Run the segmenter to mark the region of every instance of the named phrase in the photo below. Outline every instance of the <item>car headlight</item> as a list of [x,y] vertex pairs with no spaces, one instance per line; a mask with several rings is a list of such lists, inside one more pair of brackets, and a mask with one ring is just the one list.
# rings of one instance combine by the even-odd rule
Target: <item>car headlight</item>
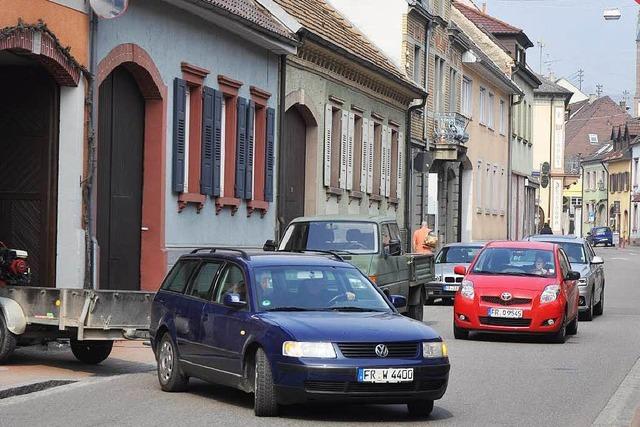
[[540,297],[540,302],[543,304],[552,302],[556,300],[560,292],[560,286],[556,284],[553,284],[546,286]]
[[587,279],[585,278],[580,278],[578,281],[578,285],[581,286],[585,286],[589,283],[587,283]]
[[461,283],[460,291],[462,296],[469,299],[473,300],[475,295],[474,289],[474,285],[472,281],[464,279]]
[[336,354],[333,345],[329,342],[307,342],[285,341],[282,347],[282,354],[285,356],[294,357],[317,358],[336,358]]
[[422,345],[423,354],[423,358],[427,359],[448,357],[448,350],[446,344],[443,342],[423,342]]
[[442,275],[436,274],[435,277],[435,281],[438,282],[442,281]]

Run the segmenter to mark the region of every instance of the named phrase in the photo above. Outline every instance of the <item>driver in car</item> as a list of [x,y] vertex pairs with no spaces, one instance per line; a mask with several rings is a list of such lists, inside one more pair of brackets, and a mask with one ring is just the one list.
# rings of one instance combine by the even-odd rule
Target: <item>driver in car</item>
[[322,283],[312,279],[303,281],[301,292],[304,298],[304,303],[316,306],[321,306],[343,299],[349,301],[354,301],[356,298],[356,294],[348,291],[332,297],[327,291],[326,287]]

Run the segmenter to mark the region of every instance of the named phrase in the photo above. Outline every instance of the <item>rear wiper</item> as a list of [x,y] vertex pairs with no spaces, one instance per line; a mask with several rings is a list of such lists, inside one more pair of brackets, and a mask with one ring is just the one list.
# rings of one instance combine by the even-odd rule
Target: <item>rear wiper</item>
[[267,311],[271,312],[282,311],[314,311],[316,310],[299,307],[291,306],[283,306],[285,307],[280,307],[264,310]]

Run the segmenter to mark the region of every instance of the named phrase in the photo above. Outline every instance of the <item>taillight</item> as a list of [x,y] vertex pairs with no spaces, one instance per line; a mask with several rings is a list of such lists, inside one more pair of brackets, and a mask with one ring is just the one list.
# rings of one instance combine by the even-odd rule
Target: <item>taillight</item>
[[11,262],[9,269],[12,273],[18,275],[27,273],[29,268],[28,263],[23,259],[16,259]]

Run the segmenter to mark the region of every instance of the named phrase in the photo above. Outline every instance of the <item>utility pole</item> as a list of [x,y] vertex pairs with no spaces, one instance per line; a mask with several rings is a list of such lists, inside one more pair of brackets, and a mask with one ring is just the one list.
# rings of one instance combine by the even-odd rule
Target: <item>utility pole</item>
[[598,98],[600,98],[603,92],[603,85],[601,84],[597,84],[596,87],[596,93]]
[[579,89],[582,90],[582,84],[584,80],[584,71],[583,69],[579,69],[578,71],[578,75]]
[[539,62],[539,72],[542,76],[543,72],[542,68],[543,66],[543,49],[545,46],[544,42],[541,40],[537,41],[537,43],[539,47],[540,52],[539,53],[540,57]]

